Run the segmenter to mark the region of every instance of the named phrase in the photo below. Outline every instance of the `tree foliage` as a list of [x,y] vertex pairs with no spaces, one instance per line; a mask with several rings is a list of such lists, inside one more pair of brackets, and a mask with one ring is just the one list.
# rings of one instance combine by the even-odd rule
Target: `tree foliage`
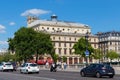
[[59,55],[54,53],[55,54],[51,54],[53,55],[51,56],[54,62],[56,63],[59,57]]
[[115,51],[111,50],[113,51],[108,51],[108,54],[107,52],[106,57],[110,59],[111,60],[115,59],[119,57],[119,53],[118,55]]
[[[51,54],[51,52],[53,48],[52,42],[49,34],[41,33],[43,32],[38,32],[35,36],[34,40],[32,41],[35,53],[36,53],[37,57],[36,58],[36,63],[38,59],[38,54],[42,55],[47,54]],[[53,52],[52,54],[54,54]]]
[[73,49],[75,50],[74,53],[77,54],[82,55],[80,56],[85,57],[86,46],[88,48],[86,49],[90,52],[90,56],[91,54],[94,50],[89,42],[85,40],[87,39],[83,38],[80,38],[77,43],[74,44]]
[[94,51],[92,55],[93,58],[94,56],[94,59],[101,59],[103,56],[102,52],[98,49],[94,49]]
[[0,62],[4,61],[8,62],[9,61],[15,61],[16,58],[15,55],[13,55],[9,53],[5,53],[1,55],[0,56]]
[[67,61],[67,57],[66,56],[62,56],[62,61],[65,62]]
[[20,28],[16,33],[15,31],[14,38],[10,38],[8,39],[9,45],[9,50],[11,50],[11,51],[16,53],[16,55],[18,58],[18,60],[25,60],[25,61],[30,58],[32,58],[30,57],[34,54],[37,54],[37,58],[36,61],[38,58],[38,54],[43,54],[47,53],[49,54],[53,48],[52,41],[51,43],[50,35],[46,34],[47,33],[37,32],[35,31],[31,28],[26,28],[24,27]]
[[8,41],[9,43],[9,48],[10,50],[14,50],[21,60],[22,59],[26,61],[33,53],[33,49],[32,45],[34,45],[30,42],[34,39],[34,35],[37,33],[31,28],[27,28],[23,27],[21,28],[16,32],[15,32],[13,40],[11,37]]

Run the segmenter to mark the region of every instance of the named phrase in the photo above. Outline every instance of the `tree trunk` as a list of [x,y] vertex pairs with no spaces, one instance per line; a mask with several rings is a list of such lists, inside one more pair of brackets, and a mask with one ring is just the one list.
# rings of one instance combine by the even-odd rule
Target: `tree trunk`
[[27,60],[26,55],[24,61],[26,64]]
[[38,60],[38,51],[36,51],[36,64]]

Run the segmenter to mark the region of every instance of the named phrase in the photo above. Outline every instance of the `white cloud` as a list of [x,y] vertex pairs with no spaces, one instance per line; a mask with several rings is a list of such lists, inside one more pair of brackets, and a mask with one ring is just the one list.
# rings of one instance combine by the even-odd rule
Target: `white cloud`
[[14,24],[15,26],[15,22],[10,22],[9,25],[13,26]]
[[6,41],[0,41],[0,45],[5,45],[9,43]]
[[29,9],[31,10],[27,10],[21,14],[21,16],[25,16],[32,15],[38,16],[44,14],[50,13],[50,11],[48,11],[40,9]]
[[4,26],[0,24],[0,33],[5,33],[6,31],[5,30],[5,26]]

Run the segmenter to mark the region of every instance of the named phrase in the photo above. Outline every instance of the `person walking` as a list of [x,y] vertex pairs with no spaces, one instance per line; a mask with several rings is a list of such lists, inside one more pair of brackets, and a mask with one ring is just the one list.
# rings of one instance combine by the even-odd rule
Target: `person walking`
[[65,63],[61,62],[61,70],[64,70],[64,64]]
[[47,60],[45,65],[47,69],[48,67],[49,69],[49,64]]
[[65,70],[67,66],[66,62],[64,62],[64,70]]

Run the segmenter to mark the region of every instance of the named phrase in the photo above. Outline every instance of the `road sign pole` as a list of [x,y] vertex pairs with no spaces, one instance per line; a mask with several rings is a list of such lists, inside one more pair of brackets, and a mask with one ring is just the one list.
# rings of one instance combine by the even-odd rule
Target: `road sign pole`
[[86,66],[88,66],[88,60],[89,52],[86,48],[85,54],[86,60]]

